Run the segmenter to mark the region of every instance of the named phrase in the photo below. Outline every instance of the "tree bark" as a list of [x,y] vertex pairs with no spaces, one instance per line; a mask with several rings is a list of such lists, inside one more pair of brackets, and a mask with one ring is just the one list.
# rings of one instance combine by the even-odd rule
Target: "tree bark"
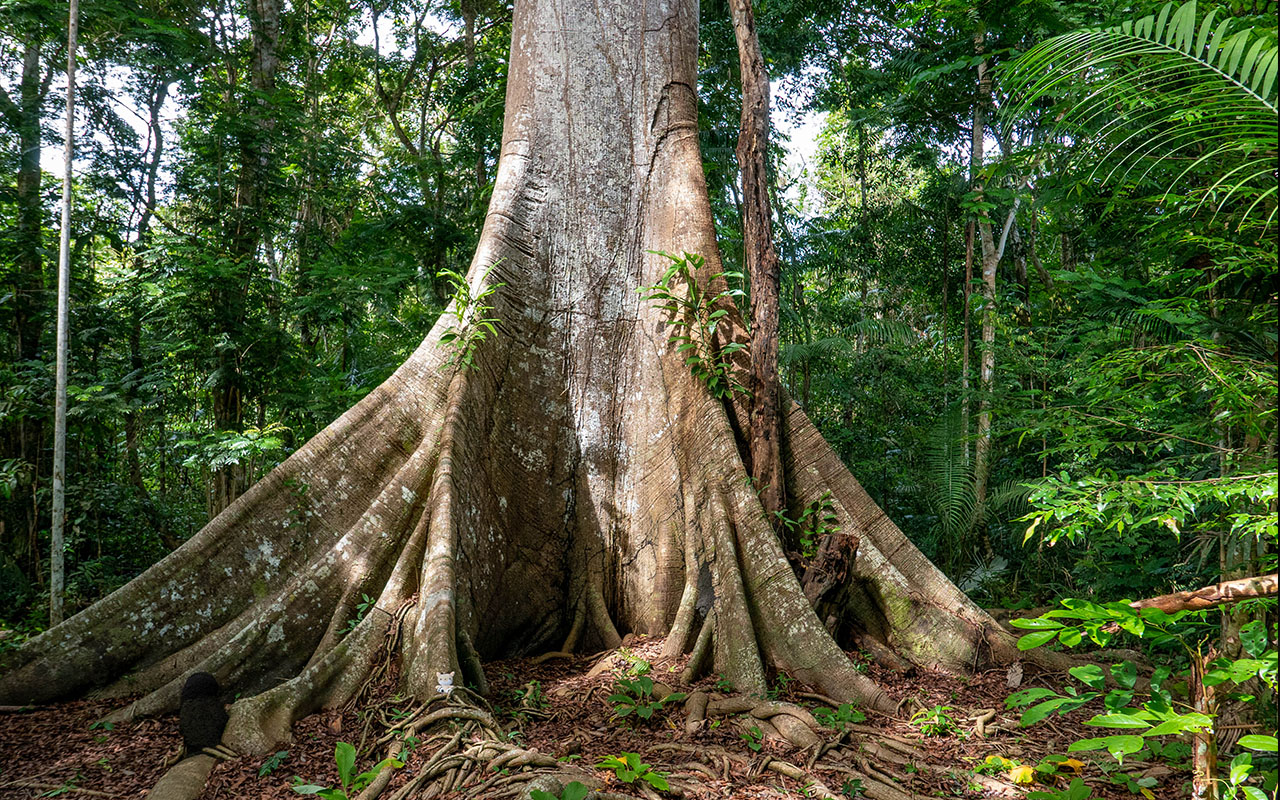
[[0,107],[4,110],[9,126],[16,131],[18,140],[18,170],[16,178],[16,239],[17,282],[13,297],[18,360],[31,360],[37,357],[44,324],[45,297],[42,252],[43,228],[43,209],[40,193],[42,171],[40,164],[42,150],[41,111],[53,70],[44,75],[39,41],[34,39],[27,43],[23,51],[22,69],[16,104],[6,95],[0,94]]
[[780,265],[773,242],[772,217],[768,188],[767,151],[769,136],[769,85],[750,0],[729,0],[739,54],[742,101],[739,138],[736,152],[743,190],[743,245],[751,292],[751,358],[749,451],[751,474],[766,512],[773,514],[786,509],[786,489],[782,461],[782,415],[778,374]]
[[[992,438],[991,417],[991,398],[994,385],[995,353],[994,343],[995,325],[996,268],[1000,259],[989,213],[981,209],[978,213],[977,229],[980,235],[982,256],[982,296],[983,300],[979,380],[979,403],[974,450],[974,476],[975,502],[979,507],[986,501],[989,476]],[[991,104],[992,82],[989,60],[985,59],[978,64],[978,89],[974,112],[973,150],[979,166],[982,162],[985,115]],[[975,51],[979,56],[985,52],[984,34],[980,33],[975,38]],[[982,201],[983,183],[979,180],[976,189]]]
[[[696,133],[697,4],[691,0],[601,4],[587,0],[547,0],[516,5],[503,142],[491,204],[468,276],[474,291],[489,283],[499,332],[476,341],[472,368],[461,369],[443,336],[453,319],[446,315],[394,375],[249,490],[170,556],[96,605],[0,657],[0,704],[42,702],[99,687],[102,697],[140,695],[118,718],[172,710],[188,673],[208,670],[237,700],[225,742],[240,752],[261,752],[289,736],[291,722],[320,708],[361,701],[367,677],[388,657],[398,659],[398,691],[423,699],[433,696],[437,673],[456,670],[470,645],[483,659],[544,651],[617,646],[624,632],[667,634],[676,653],[701,640],[713,668],[746,692],[764,691],[766,669],[782,670],[828,695],[893,712],[888,695],[853,667],[811,609],[747,475],[730,417],[745,411],[741,397],[730,410],[693,376],[673,343],[668,313],[641,299],[638,288],[658,282],[667,264],[649,251],[702,253],[708,275],[721,270]],[[802,504],[828,495],[839,526],[859,541],[847,578],[866,600],[859,619],[870,636],[911,663],[962,671],[1020,657],[1013,639],[938,572],[869,498],[800,410],[785,398],[786,468]],[[740,316],[729,315],[724,335],[745,336]],[[362,593],[377,599],[367,615],[357,611]]]
[[64,148],[56,323],[55,412],[52,478],[50,613],[51,626],[63,622],[65,573],[64,567],[66,468],[67,383],[69,326],[70,240],[74,144],[76,51],[79,17],[79,0],[70,0],[68,24]]

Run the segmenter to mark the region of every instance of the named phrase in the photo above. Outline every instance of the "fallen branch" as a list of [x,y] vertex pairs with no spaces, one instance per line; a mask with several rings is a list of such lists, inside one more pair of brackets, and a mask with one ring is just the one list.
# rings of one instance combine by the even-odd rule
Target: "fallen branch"
[[1129,604],[1136,609],[1155,608],[1167,613],[1202,610],[1245,600],[1276,596],[1280,583],[1277,573],[1268,575],[1249,577],[1220,583],[1192,591],[1184,591],[1136,601]]

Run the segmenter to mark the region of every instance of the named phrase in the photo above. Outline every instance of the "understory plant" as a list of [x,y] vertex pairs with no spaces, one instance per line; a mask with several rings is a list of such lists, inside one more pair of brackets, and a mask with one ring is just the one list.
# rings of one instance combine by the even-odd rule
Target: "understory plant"
[[634,714],[642,720],[648,720],[668,703],[677,702],[685,698],[685,693],[674,692],[660,699],[653,696],[654,681],[644,674],[632,679],[620,678],[615,681],[615,693],[608,698],[608,702],[613,706],[615,717],[622,718]]
[[336,745],[334,758],[338,771],[341,788],[334,788],[304,783],[300,777],[295,776],[292,791],[302,795],[313,795],[328,800],[348,800],[362,791],[386,768],[396,769],[404,766],[403,762],[395,758],[386,758],[364,773],[354,774],[355,764],[357,755],[355,746],[345,742],[340,742]]
[[802,558],[811,559],[816,555],[818,544],[827,536],[837,533],[840,529],[829,489],[815,500],[803,507],[795,518],[791,517],[785,509],[774,512],[782,527],[788,540],[797,543]]
[[[1233,698],[1255,709],[1257,720],[1274,720],[1274,715],[1261,709],[1263,693],[1249,687],[1264,687],[1273,698],[1277,687],[1277,653],[1274,633],[1261,618],[1240,627],[1241,658],[1222,658],[1204,644],[1213,627],[1207,618],[1209,610],[1166,612],[1157,608],[1135,608],[1123,601],[1101,604],[1070,598],[1040,617],[1013,621],[1013,626],[1031,631],[1019,638],[1018,647],[1025,650],[1055,642],[1071,648],[1086,639],[1105,647],[1121,630],[1155,645],[1178,643],[1184,648],[1188,666],[1178,671],[1162,665],[1152,674],[1146,699],[1137,697],[1137,667],[1129,660],[1114,664],[1106,671],[1097,663],[1073,667],[1068,672],[1084,689],[1068,686],[1061,692],[1037,686],[1013,694],[1005,701],[1008,708],[1025,708],[1020,723],[1026,728],[1053,714],[1065,714],[1101,697],[1105,712],[1093,716],[1084,724],[1121,732],[1079,740],[1069,745],[1068,752],[1105,750],[1122,764],[1125,758],[1160,747],[1158,737],[1192,735],[1193,763],[1200,784],[1218,784],[1221,796],[1267,800],[1277,783],[1274,757],[1263,770],[1253,763],[1254,753],[1277,753],[1276,728],[1242,736],[1236,744],[1244,750],[1234,757],[1225,776],[1213,773],[1214,728],[1220,696]],[[1174,696],[1179,684],[1187,687],[1187,700]],[[1108,675],[1118,688],[1107,690]]]
[[936,705],[931,708],[919,710],[910,718],[909,722],[927,736],[943,736],[951,734],[959,734],[961,730],[960,726],[950,714],[956,709],[950,706]]
[[733,299],[743,296],[743,292],[733,287],[730,281],[742,281],[742,274],[733,272],[720,272],[713,275],[705,286],[697,280],[705,265],[705,259],[700,255],[688,253],[677,256],[658,251],[651,251],[671,261],[658,283],[638,288],[644,299],[672,315],[669,323],[674,331],[668,339],[684,357],[694,377],[706,385],[714,397],[727,399],[737,394],[749,395],[748,391],[736,378],[729,356],[749,346],[741,342],[717,342],[717,334],[721,321],[729,314]]
[[866,715],[860,711],[852,704],[844,703],[836,709],[821,707],[814,709],[813,714],[815,718],[822,726],[842,731],[846,725],[860,723],[866,721]]
[[452,288],[452,302],[446,311],[446,315],[453,317],[453,321],[440,338],[441,344],[449,348],[451,352],[449,367],[472,368],[475,348],[491,335],[497,335],[496,323],[500,320],[487,315],[494,307],[484,302],[505,284],[488,284],[488,278],[497,263],[485,270],[480,279],[481,290],[474,292],[464,276],[452,270],[443,269],[437,275],[447,280]]
[[670,787],[667,779],[668,773],[653,770],[651,765],[641,762],[639,754],[630,752],[623,752],[618,754],[604,757],[596,766],[605,769],[613,770],[616,777],[624,783],[631,784],[641,780],[647,783],[655,789],[662,791],[668,791]]

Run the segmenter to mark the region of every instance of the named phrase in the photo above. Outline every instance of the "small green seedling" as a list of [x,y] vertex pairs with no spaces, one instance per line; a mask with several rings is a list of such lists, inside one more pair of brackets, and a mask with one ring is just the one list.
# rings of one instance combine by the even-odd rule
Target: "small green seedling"
[[866,716],[854,706],[846,703],[840,705],[838,709],[831,709],[827,707],[816,708],[813,713],[818,722],[824,727],[842,731],[849,724],[860,723],[866,721]]
[[488,315],[495,308],[486,302],[504,283],[488,284],[489,275],[498,264],[494,263],[480,277],[481,290],[474,292],[464,276],[452,270],[442,269],[436,276],[446,279],[452,287],[452,302],[444,313],[453,320],[440,337],[440,343],[451,351],[448,366],[468,369],[474,366],[474,355],[478,345],[492,335],[496,336],[499,319]]
[[336,745],[334,758],[338,769],[341,788],[333,788],[304,783],[301,778],[295,776],[292,788],[295,793],[320,797],[324,800],[350,800],[353,794],[357,794],[373,781],[384,768],[399,768],[404,766],[403,762],[394,758],[384,759],[368,771],[353,776],[356,759],[356,748],[347,742],[340,742]]
[[950,734],[960,733],[960,725],[947,713],[954,711],[954,707],[937,705],[930,709],[922,709],[911,717],[910,724],[914,725],[923,733],[928,736],[942,736]]
[[537,710],[544,709],[549,705],[549,701],[539,681],[532,680],[521,688],[513,691],[514,698],[518,704],[526,708]]
[[631,784],[639,780],[646,782],[655,789],[662,791],[668,791],[670,787],[667,780],[668,773],[653,770],[650,764],[642,763],[638,753],[623,752],[617,755],[607,756],[595,765],[600,768],[613,770],[617,778],[624,783]]
[[742,738],[750,750],[758,752],[762,749],[763,743],[763,734],[761,730],[757,725],[750,728],[739,733],[740,738]]
[[368,613],[369,609],[373,607],[376,601],[368,595],[362,593],[361,597],[361,601],[356,604],[356,616],[347,620],[346,626],[340,633],[341,636],[345,636],[353,631]]
[[289,751],[277,751],[275,754],[267,758],[260,767],[258,771],[258,776],[263,777],[270,774],[280,767],[283,762],[289,755]]
[[677,702],[686,698],[684,693],[674,692],[661,699],[655,699],[652,694],[654,683],[652,679],[644,675],[631,679],[618,679],[615,684],[615,693],[608,698],[608,702],[613,706],[615,716],[621,718],[634,714],[641,719],[648,720],[667,703]]
[[[653,306],[670,313],[669,323],[673,331],[668,340],[684,358],[694,377],[706,385],[714,397],[727,400],[737,394],[749,397],[750,393],[737,378],[731,358],[733,353],[749,348],[745,342],[721,342],[718,337],[721,322],[730,312],[728,308],[733,299],[745,296],[741,290],[730,288],[729,280],[742,280],[741,273],[723,272],[711,276],[711,280],[705,287],[698,279],[706,261],[701,255],[686,253],[678,257],[664,252],[650,251],[671,261],[658,283],[637,289]],[[717,285],[726,287],[716,292]]]

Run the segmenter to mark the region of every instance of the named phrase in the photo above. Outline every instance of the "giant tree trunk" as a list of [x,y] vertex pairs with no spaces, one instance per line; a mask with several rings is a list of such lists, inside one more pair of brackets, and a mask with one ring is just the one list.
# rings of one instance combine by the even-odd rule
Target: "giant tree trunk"
[[[709,273],[720,268],[698,146],[696,2],[547,0],[516,4],[503,145],[491,205],[469,275],[472,285],[503,284],[492,298],[500,332],[477,343],[472,369],[453,369],[442,319],[398,372],[236,501],[185,545],[113,595],[1,658],[0,703],[44,701],[100,687],[105,696],[142,695],[129,713],[156,713],[175,706],[181,681],[193,670],[208,670],[239,696],[227,742],[256,751],[286,737],[294,719],[355,697],[388,642],[396,642],[402,692],[432,696],[437,673],[459,667],[459,650],[473,645],[482,657],[618,644],[620,632],[668,633],[671,652],[686,649],[708,623],[712,666],[745,691],[763,690],[766,670],[777,667],[833,696],[891,709],[887,697],[851,665],[810,608],[751,487],[731,421],[746,409],[725,407],[694,379],[671,343],[667,314],[643,301],[635,289],[658,280],[666,264],[648,251],[703,253]],[[860,628],[913,663],[961,670],[1016,655],[1012,640],[940,574],[870,500],[797,406],[787,401],[785,464],[795,502],[808,504],[829,490],[841,526],[860,541],[850,579],[864,600]],[[376,607],[347,633],[362,592],[376,598]],[[723,334],[745,336],[737,320]]]

